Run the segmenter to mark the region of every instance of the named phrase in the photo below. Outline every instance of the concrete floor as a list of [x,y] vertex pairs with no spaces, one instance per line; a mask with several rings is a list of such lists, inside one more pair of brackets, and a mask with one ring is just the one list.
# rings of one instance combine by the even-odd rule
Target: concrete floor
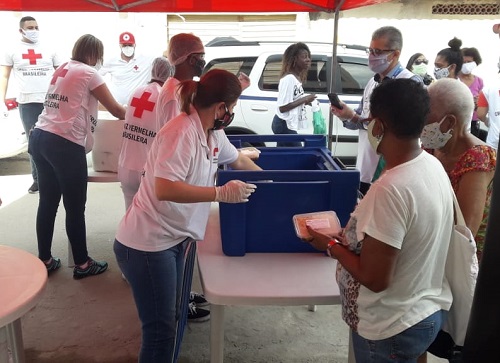
[[[89,254],[94,258],[107,260],[110,265],[109,270],[102,275],[77,281],[72,279],[72,269],[65,267],[50,276],[44,296],[40,303],[22,318],[23,333],[27,362],[48,363],[87,363],[91,362],[108,363],[136,363],[141,336],[139,322],[129,287],[122,279],[112,251],[115,229],[124,212],[124,203],[118,183],[100,184],[90,183],[86,214]],[[253,362],[328,363],[347,362],[348,342],[348,329],[341,319],[339,306],[319,306],[316,312],[309,312],[306,306],[292,307],[230,307],[226,308],[225,335],[225,363]],[[5,202],[0,208],[0,244],[12,246],[37,254],[35,223],[38,196],[26,194],[31,182],[27,155],[0,160],[0,197]],[[179,363],[209,362],[209,322],[188,324],[185,332]],[[67,263],[67,241],[64,226],[64,210],[61,206],[57,218],[53,244],[53,254]],[[196,270],[192,289],[200,291],[199,278]],[[446,362],[429,355],[429,363]]]

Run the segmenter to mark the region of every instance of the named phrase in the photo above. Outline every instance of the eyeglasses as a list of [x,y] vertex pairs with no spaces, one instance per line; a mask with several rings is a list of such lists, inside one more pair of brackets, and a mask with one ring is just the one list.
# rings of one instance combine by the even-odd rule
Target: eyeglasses
[[366,50],[367,54],[369,54],[377,56],[387,53],[395,51],[397,49],[383,49],[371,48],[367,48]]
[[423,63],[427,65],[428,64],[428,60],[426,59],[422,60],[418,59],[414,62],[415,65],[419,65]]

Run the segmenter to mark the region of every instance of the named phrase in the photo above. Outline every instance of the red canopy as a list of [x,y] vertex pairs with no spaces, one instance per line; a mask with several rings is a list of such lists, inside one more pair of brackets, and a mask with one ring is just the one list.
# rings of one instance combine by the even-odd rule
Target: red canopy
[[[247,0],[243,1],[235,0],[0,0],[0,10],[13,11],[42,11],[79,12],[144,12],[187,13],[197,12],[201,13],[234,12],[238,13],[247,12],[304,12],[317,11],[334,12],[342,0]],[[391,0],[344,0],[340,10],[345,10],[389,1]]]

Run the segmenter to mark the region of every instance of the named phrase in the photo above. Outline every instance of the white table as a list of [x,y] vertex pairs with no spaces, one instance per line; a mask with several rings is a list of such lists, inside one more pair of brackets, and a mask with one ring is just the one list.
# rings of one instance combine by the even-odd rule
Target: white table
[[10,347],[12,355],[12,361],[15,363],[24,363],[25,361],[21,322],[21,317],[34,307],[40,300],[43,294],[46,284],[48,275],[46,268],[41,260],[35,256],[25,251],[13,247],[3,246],[0,245],[0,362],[9,362],[9,356],[8,351]]
[[213,203],[204,240],[198,243],[198,264],[201,282],[206,299],[211,303],[210,358],[210,363],[222,363],[224,346],[224,309],[226,305],[326,305],[340,304],[339,289],[335,279],[336,260],[327,258],[323,253],[248,253],[242,257],[230,257],[223,254],[221,242],[218,205]]

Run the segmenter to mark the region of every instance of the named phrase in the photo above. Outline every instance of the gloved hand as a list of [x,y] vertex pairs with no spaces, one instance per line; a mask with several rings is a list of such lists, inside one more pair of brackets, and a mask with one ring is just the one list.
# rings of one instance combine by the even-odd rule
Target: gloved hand
[[248,202],[248,197],[256,190],[256,185],[243,182],[239,180],[232,180],[222,186],[216,187],[216,195],[215,200],[216,202],[233,203],[237,203]]
[[3,118],[7,118],[9,114],[9,112],[7,107],[5,103],[5,102],[0,101],[0,117]]

